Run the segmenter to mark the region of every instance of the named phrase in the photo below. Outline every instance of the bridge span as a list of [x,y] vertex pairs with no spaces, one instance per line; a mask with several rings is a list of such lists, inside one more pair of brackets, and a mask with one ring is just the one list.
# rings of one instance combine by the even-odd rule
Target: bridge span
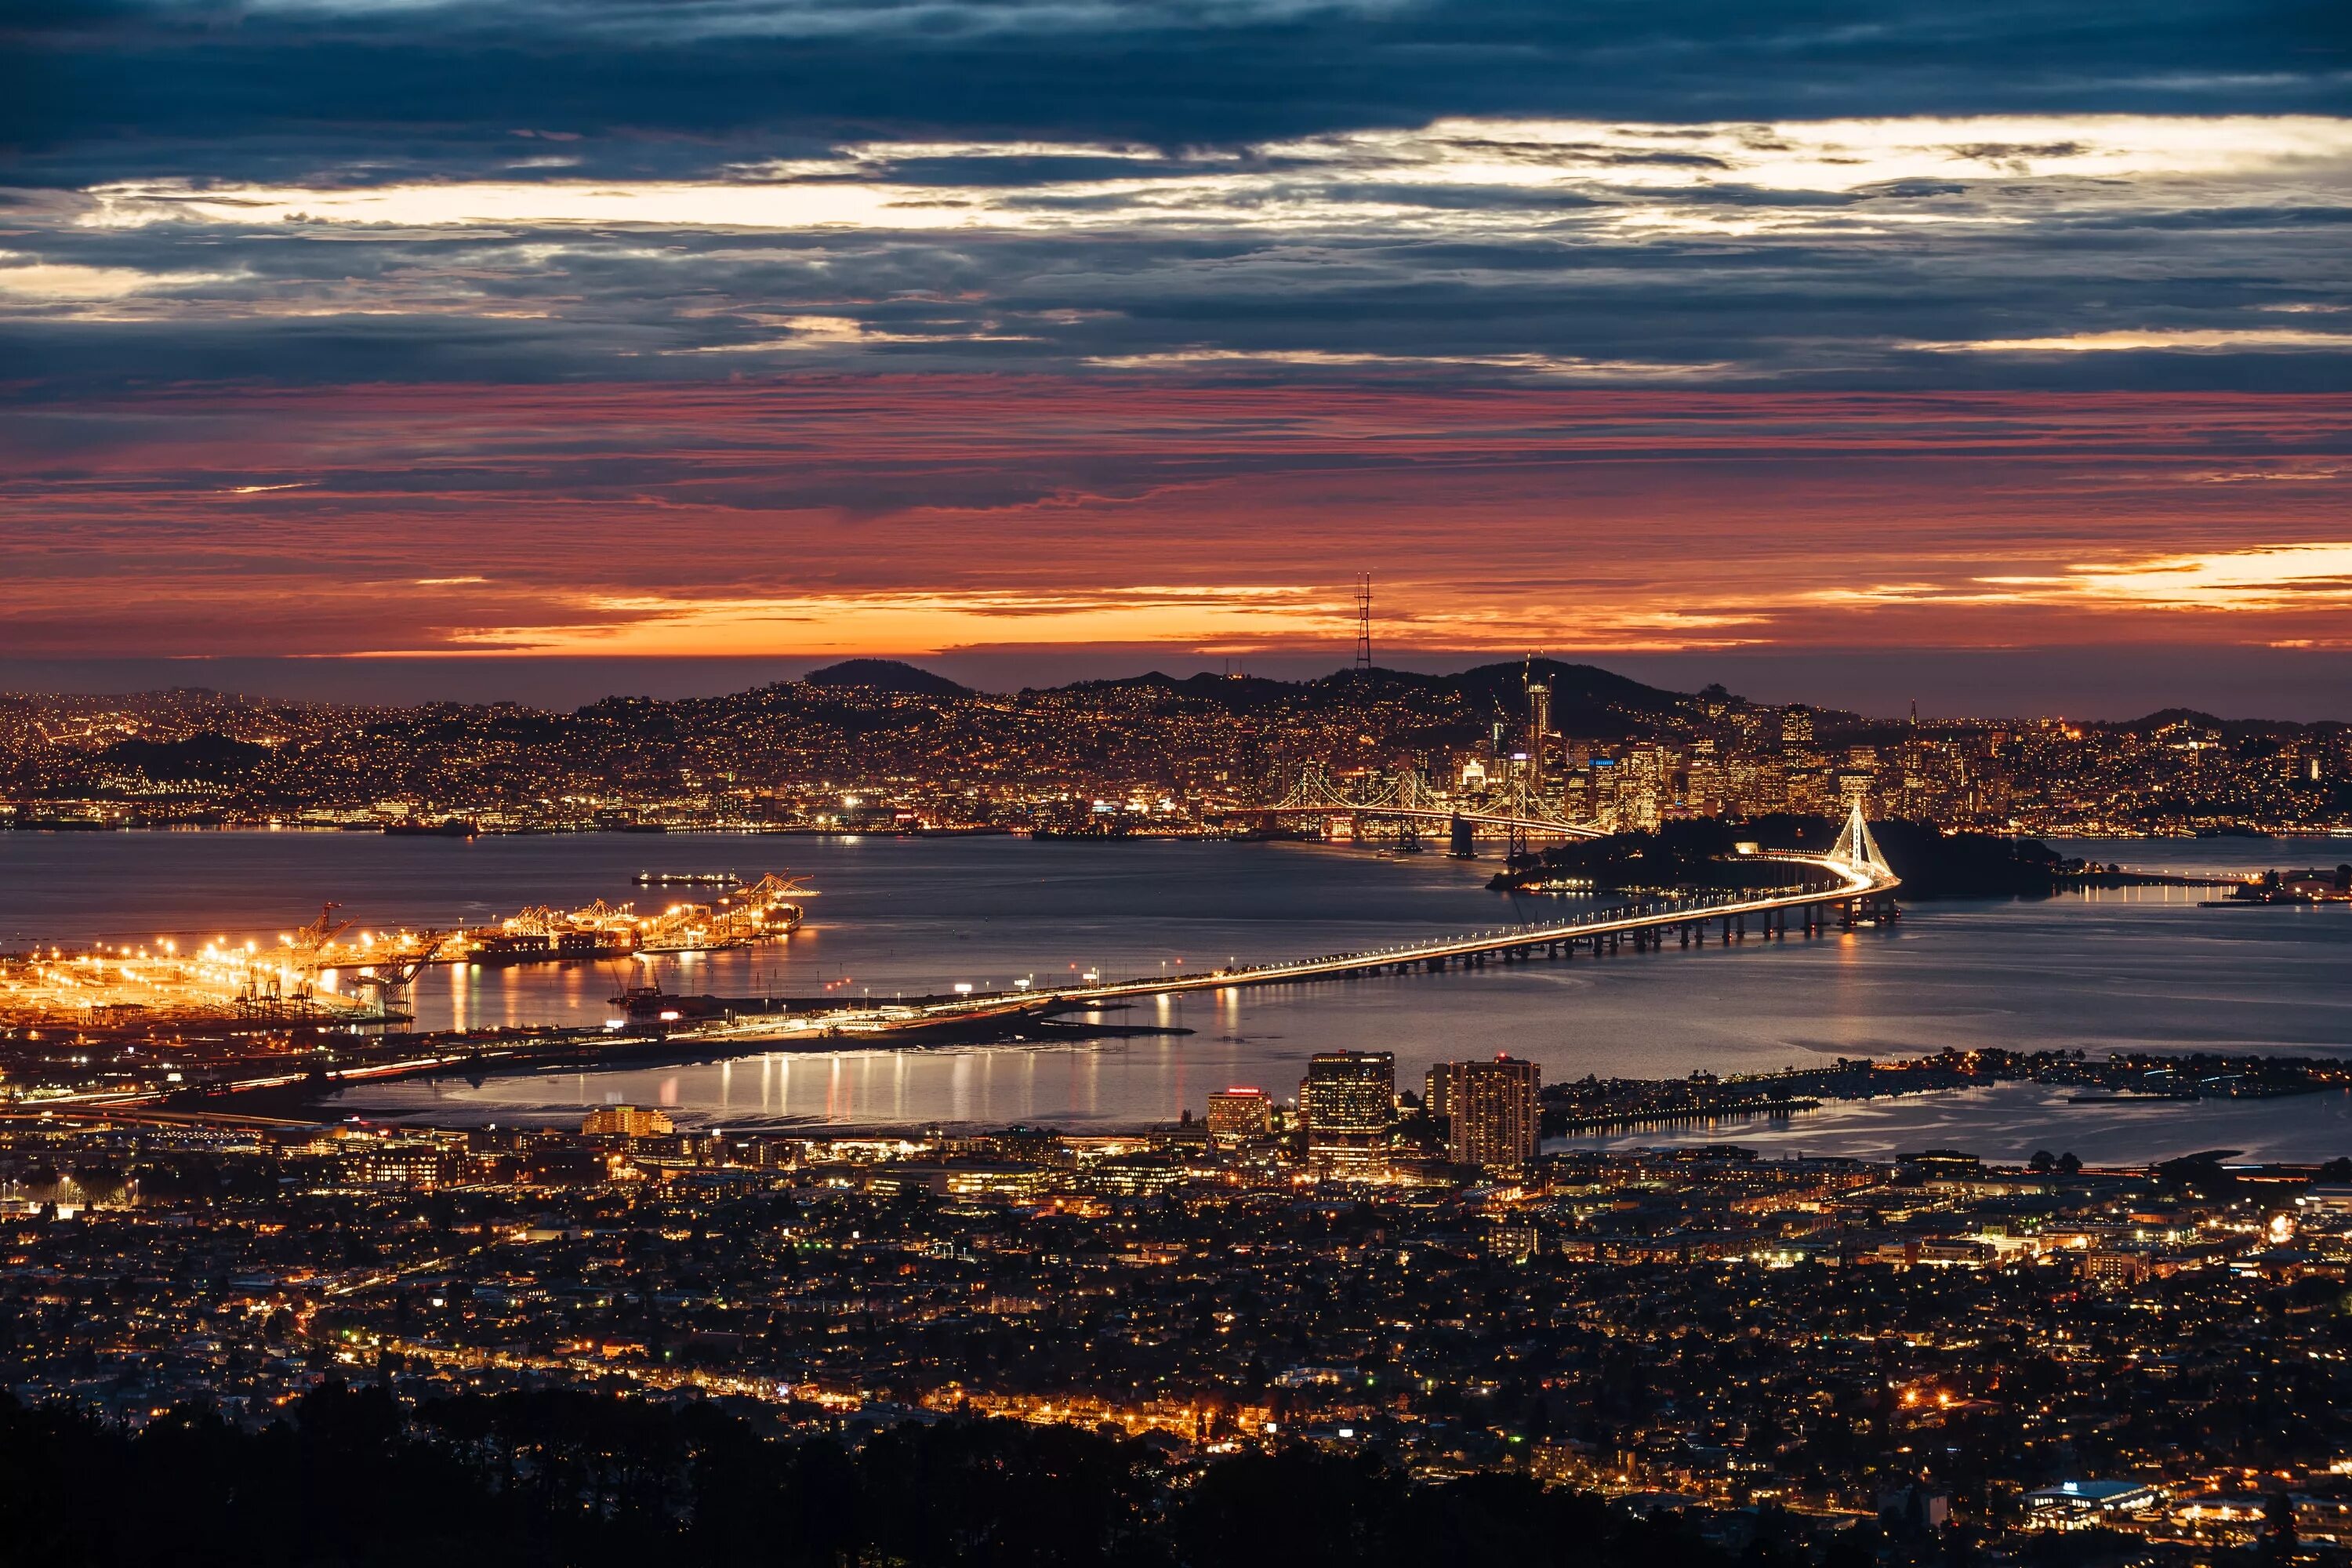
[[1718,929],[1724,942],[1747,934],[1751,916],[1763,934],[1784,934],[1790,911],[1799,911],[1803,930],[1822,929],[1835,921],[1847,924],[1887,907],[1900,879],[1878,876],[1826,857],[1759,856],[1750,858],[1808,866],[1830,874],[1832,880],[1819,885],[1695,895],[1584,914],[1573,920],[1490,928],[1432,941],[1363,951],[1036,993],[1040,998],[1063,1005],[1186,992],[1481,965],[1488,960],[1570,954],[1579,944],[1614,950],[1630,938],[1637,947],[1660,945],[1671,935],[1685,946]]
[[1571,956],[1580,945],[1597,952],[1662,946],[1671,938],[1684,947],[1717,935],[1726,943],[1749,933],[1752,920],[1764,936],[1785,936],[1792,919],[1806,932],[1895,915],[1892,895],[1902,881],[1883,858],[1857,805],[1836,842],[1822,855],[1765,850],[1740,858],[1802,868],[1806,879],[1782,886],[1694,894],[1586,913],[1567,921],[1507,925],[1368,950],[1079,985],[1010,990],[815,1019],[750,1021],[719,1033],[732,1039],[779,1038],[820,1027],[827,1037],[889,1036],[962,1020],[1078,1012],[1091,1005],[1171,994],[1470,967],[1544,956]]
[[1224,816],[1348,816],[1451,824],[1461,823],[1525,837],[1597,838],[1609,837],[1609,831],[1591,824],[1539,816],[1525,816],[1477,808],[1459,809],[1440,806],[1377,804],[1334,805],[1261,805],[1224,807],[1218,815]]
[[1595,824],[1561,817],[1549,802],[1530,791],[1525,777],[1513,778],[1500,792],[1463,799],[1433,789],[1416,771],[1358,780],[1347,787],[1318,766],[1309,766],[1279,801],[1258,805],[1237,805],[1220,808],[1219,815],[1228,817],[1342,817],[1446,824],[1459,842],[1479,828],[1504,833],[1516,849],[1532,837],[1593,838],[1607,837],[1609,831]]

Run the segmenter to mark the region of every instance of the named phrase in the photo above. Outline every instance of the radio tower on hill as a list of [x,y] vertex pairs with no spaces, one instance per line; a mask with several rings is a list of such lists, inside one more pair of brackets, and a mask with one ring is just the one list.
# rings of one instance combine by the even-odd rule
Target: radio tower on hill
[[1357,579],[1356,596],[1358,627],[1354,668],[1359,670],[1369,670],[1371,666],[1371,579],[1369,574],[1361,574]]

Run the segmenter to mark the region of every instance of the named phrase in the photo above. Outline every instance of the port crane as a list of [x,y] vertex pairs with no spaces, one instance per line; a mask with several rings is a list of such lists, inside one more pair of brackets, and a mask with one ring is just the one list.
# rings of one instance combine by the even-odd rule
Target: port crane
[[324,965],[325,955],[335,941],[356,922],[337,920],[336,915],[342,906],[338,901],[324,902],[318,919],[299,928],[287,939],[291,949],[291,968],[314,972]]
[[448,931],[428,930],[415,934],[415,949],[373,962],[360,970],[355,977],[359,984],[377,992],[377,1012],[389,1017],[394,998],[408,992],[415,978],[436,956]]

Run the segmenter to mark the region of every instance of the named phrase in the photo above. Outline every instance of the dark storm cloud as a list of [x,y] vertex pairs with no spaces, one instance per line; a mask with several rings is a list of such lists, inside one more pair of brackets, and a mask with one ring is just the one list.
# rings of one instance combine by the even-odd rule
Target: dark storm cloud
[[1797,5],[1481,0],[1443,5],[871,4],[338,5],[72,4],[17,7],[7,29],[0,134],[36,176],[82,184],[135,149],[142,174],[261,174],[322,153],[380,168],[406,162],[484,168],[514,159],[520,130],[580,139],[550,144],[600,175],[659,175],[785,141],[912,135],[1134,141],[1166,146],[1232,146],[1335,129],[1415,124],[1444,114],[1658,121],[2008,112],[2332,112],[2343,107],[2352,59],[2352,25],[2337,4],[2212,0],[1821,0]]
[[[1980,181],[1926,195],[1709,186],[1577,193],[1369,179],[1345,190],[1275,174],[1211,213],[1232,222],[1155,223],[1134,194],[1103,194],[1099,224],[1020,228],[1045,205],[1024,189],[995,193],[1007,226],[921,234],[838,228],[789,232],[499,224],[439,227],[165,222],[108,228],[58,218],[0,239],[0,293],[19,264],[38,268],[48,290],[9,295],[0,352],[33,399],[122,380],[449,381],[698,380],[858,367],[898,370],[1151,368],[1229,374],[1415,374],[1454,379],[1621,371],[1635,379],[1706,370],[1714,384],[2326,386],[2352,382],[2352,361],[2330,338],[2351,331],[2341,206],[2217,205],[2105,195],[2089,204]],[[1969,343],[2065,339],[2119,331],[2240,334],[2240,341],[2077,353],[1971,353]],[[1365,233],[1358,209],[1412,215],[1398,233]]]
[[[856,367],[902,370],[1167,368],[1171,374],[1670,377],[1704,372],[1719,384],[2330,385],[2329,319],[2268,314],[2342,300],[2347,149],[2272,145],[2233,166],[2102,155],[2137,132],[2095,116],[2333,114],[2352,87],[2352,27],[2338,5],[2185,0],[1813,0],[1799,5],[1241,0],[699,0],[696,3],[44,0],[11,11],[0,47],[0,345],[15,379],[56,390],[126,380],[693,380]],[[1880,178],[1824,175],[1870,160],[1791,127],[1832,117],[1960,117]],[[1975,353],[1966,346],[2156,330],[2206,334],[2185,347]],[[367,191],[404,196],[399,216],[336,203]],[[574,211],[597,189],[630,199]]]

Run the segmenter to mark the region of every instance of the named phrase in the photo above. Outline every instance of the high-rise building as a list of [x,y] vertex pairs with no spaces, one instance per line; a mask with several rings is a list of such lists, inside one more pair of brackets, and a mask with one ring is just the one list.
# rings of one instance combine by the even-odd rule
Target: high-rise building
[[1664,799],[1670,789],[1669,756],[1664,747],[1647,744],[1629,747],[1618,783],[1619,827],[1655,832],[1662,819]]
[[1688,810],[1696,816],[1722,816],[1725,808],[1725,786],[1717,744],[1713,739],[1699,739],[1689,746],[1685,766],[1685,800]]
[[584,1136],[614,1135],[635,1138],[670,1135],[675,1130],[672,1119],[664,1111],[626,1105],[608,1105],[591,1110],[583,1121],[583,1132]]
[[1337,1167],[1361,1168],[1385,1163],[1388,1132],[1394,1117],[1394,1058],[1392,1053],[1349,1051],[1311,1056],[1307,1077],[1300,1086],[1299,1106],[1306,1131],[1306,1152],[1310,1162]]
[[1432,1064],[1425,1076],[1424,1111],[1433,1118],[1442,1119],[1450,1115],[1454,1075],[1456,1064],[1446,1062]]
[[1801,705],[1793,705],[1783,710],[1780,725],[1780,740],[1783,750],[1798,751],[1810,750],[1814,743],[1815,732],[1811,710]]
[[1546,779],[1545,757],[1550,726],[1550,707],[1551,690],[1549,681],[1530,679],[1527,682],[1528,710],[1528,774],[1530,784],[1539,788]]
[[1539,1064],[1502,1055],[1491,1060],[1448,1064],[1447,1098],[1449,1126],[1449,1157],[1454,1163],[1493,1170],[1517,1169],[1531,1162],[1537,1151],[1539,1130]]
[[1272,1130],[1272,1101],[1265,1091],[1253,1088],[1233,1088],[1211,1093],[1208,1100],[1207,1126],[1213,1142],[1235,1143],[1266,1136]]

